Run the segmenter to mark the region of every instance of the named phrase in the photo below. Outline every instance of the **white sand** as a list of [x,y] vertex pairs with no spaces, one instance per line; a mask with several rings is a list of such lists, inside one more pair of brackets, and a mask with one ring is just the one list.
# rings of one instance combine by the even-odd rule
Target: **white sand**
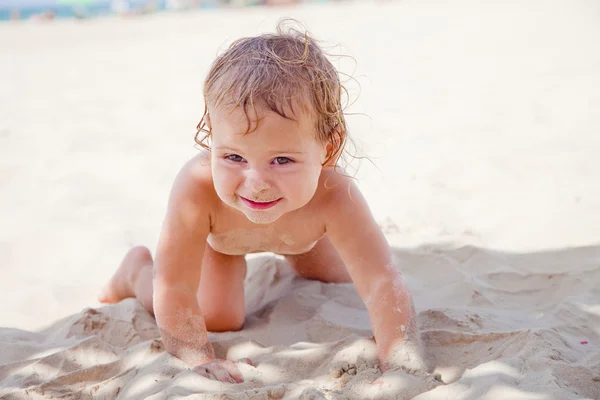
[[[347,4],[281,9],[216,10],[124,20],[61,21],[50,24],[1,24],[0,30],[0,327],[0,399],[82,398],[305,399],[584,399],[600,398],[600,7],[598,1],[422,1],[357,5]],[[306,22],[315,35],[356,58],[363,92],[353,111],[370,115],[349,117],[352,132],[379,168],[363,162],[358,178],[378,220],[382,223],[415,298],[427,355],[444,382],[398,372],[385,376],[381,385],[372,384],[378,377],[368,315],[351,285],[327,285],[294,278],[283,262],[269,255],[251,258],[247,288],[248,318],[244,331],[211,335],[220,356],[232,359],[250,357],[258,367],[242,366],[245,384],[223,384],[201,378],[163,350],[154,321],[133,299],[102,308],[94,298],[131,244],[155,245],[173,176],[184,161],[195,153],[192,134],[202,112],[201,80],[218,49],[240,36],[271,30],[278,16],[294,16]],[[349,73],[354,65],[345,60],[341,66]]]

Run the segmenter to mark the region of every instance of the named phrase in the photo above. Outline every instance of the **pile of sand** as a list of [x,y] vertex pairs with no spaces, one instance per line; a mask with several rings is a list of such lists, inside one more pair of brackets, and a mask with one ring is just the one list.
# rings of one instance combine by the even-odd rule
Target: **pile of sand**
[[246,288],[248,317],[243,331],[210,334],[218,356],[234,360],[249,357],[257,366],[239,365],[246,382],[234,385],[209,380],[189,370],[184,363],[165,352],[154,319],[132,298],[110,306],[88,309],[59,321],[39,333],[4,328],[0,330],[0,397],[8,399],[77,399],[82,398],[155,399],[178,398],[213,399],[411,399],[480,399],[484,398],[537,399],[566,399],[597,398],[600,393],[600,289],[600,246],[537,254],[509,254],[468,247],[454,249],[437,247],[395,251],[399,264],[406,266],[406,278],[419,306],[420,330],[429,360],[441,376],[441,381],[433,375],[414,376],[400,371],[381,375],[376,362],[376,347],[370,336],[368,313],[351,284],[326,284],[297,278],[283,261],[269,255],[251,260]]

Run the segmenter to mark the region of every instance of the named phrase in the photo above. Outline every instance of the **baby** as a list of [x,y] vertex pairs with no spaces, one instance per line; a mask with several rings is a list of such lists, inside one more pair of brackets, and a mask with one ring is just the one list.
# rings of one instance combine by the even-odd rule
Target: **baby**
[[224,382],[242,382],[241,373],[234,362],[217,358],[206,333],[241,330],[245,321],[244,282],[246,272],[245,254],[270,251],[282,255],[299,276],[331,283],[353,282],[369,313],[382,371],[396,369],[425,370],[416,331],[416,318],[411,297],[393,260],[391,251],[365,200],[351,178],[341,173],[336,167],[347,138],[346,125],[341,103],[342,86],[337,71],[313,39],[295,30],[286,30],[280,25],[275,33],[238,40],[213,63],[204,85],[205,113],[198,126],[196,141],[206,150],[186,163],[175,178],[154,261],[145,246],[132,248],[99,296],[101,302],[112,303],[134,296],[154,315],[167,351],[185,362],[204,376]]

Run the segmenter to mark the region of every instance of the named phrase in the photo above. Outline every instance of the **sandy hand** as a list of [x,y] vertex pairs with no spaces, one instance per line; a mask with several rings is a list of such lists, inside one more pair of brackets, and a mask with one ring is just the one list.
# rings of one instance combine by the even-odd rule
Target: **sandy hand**
[[413,392],[407,393],[405,398],[412,398],[423,392],[431,390],[440,385],[444,384],[439,373],[429,373],[430,369],[424,356],[424,352],[419,340],[413,338],[404,340],[396,344],[388,356],[383,360],[380,359],[380,366],[383,374],[371,384],[379,390],[389,390],[398,392],[403,391],[402,386],[408,384]]
[[394,346],[394,347],[390,353],[384,360],[380,360],[380,364],[382,372],[393,371],[397,371],[402,370],[415,375],[427,375],[429,369],[424,357],[424,353],[419,341],[414,339],[412,340],[404,340]]
[[244,358],[235,363],[229,360],[215,359],[203,364],[194,367],[193,370],[203,376],[207,378],[227,383],[241,383],[244,381],[241,373],[236,365],[236,363],[242,362],[247,364],[253,366],[252,362],[248,358]]

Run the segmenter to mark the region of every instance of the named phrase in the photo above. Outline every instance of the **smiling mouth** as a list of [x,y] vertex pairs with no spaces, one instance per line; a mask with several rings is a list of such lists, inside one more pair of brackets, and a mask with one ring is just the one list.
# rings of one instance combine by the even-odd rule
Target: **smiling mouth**
[[276,204],[282,199],[280,198],[273,201],[265,202],[258,202],[250,200],[241,196],[239,196],[246,205],[253,209],[264,210],[272,207]]

